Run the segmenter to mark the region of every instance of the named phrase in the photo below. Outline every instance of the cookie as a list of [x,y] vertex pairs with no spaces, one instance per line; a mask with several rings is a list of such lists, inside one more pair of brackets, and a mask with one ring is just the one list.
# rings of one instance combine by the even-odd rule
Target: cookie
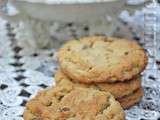
[[139,76],[135,78],[132,80],[127,81],[123,82],[109,83],[97,83],[87,84],[79,83],[75,82],[70,79],[59,69],[56,73],[55,76],[55,78],[57,85],[63,85],[61,86],[69,85],[67,86],[86,87],[90,87],[101,90],[102,91],[110,92],[115,98],[120,98],[127,95],[131,94],[134,91],[141,87],[141,77]]
[[143,89],[141,88],[139,89],[132,94],[116,100],[119,101],[121,105],[124,109],[127,109],[133,106],[140,101],[143,95]]
[[144,69],[147,63],[147,56],[143,48],[134,41],[131,41],[124,39],[109,37],[99,36],[96,36],[92,37],[86,37],[79,40],[72,40],[68,42],[60,49],[58,54],[58,58],[62,71],[67,75],[73,80],[84,83],[89,83],[108,82],[123,81],[132,79],[134,77],[138,74],[140,74]]
[[64,88],[66,87],[58,87],[54,88],[51,88],[40,93],[33,99],[27,103],[25,112],[24,113],[24,120],[124,120],[124,112],[122,108],[119,103],[114,98],[110,93],[104,92],[98,90],[86,88],[77,88],[73,89],[72,87]]

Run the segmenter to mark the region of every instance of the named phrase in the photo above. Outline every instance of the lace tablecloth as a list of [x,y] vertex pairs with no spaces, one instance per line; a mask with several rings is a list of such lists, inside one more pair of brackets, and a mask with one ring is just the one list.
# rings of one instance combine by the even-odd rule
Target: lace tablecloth
[[[23,120],[22,116],[25,106],[26,102],[34,96],[38,91],[43,89],[49,86],[55,85],[54,78],[54,73],[57,68],[56,54],[56,50],[52,49],[46,50],[39,50],[30,48],[20,44],[22,39],[24,39],[24,34],[20,34],[20,30],[19,26],[15,24],[11,24],[3,19],[0,18],[0,46],[1,44],[0,51],[0,120]],[[126,120],[160,120],[160,78],[156,75],[160,74],[160,62],[156,60],[156,68],[151,70],[153,63],[153,55],[148,55],[150,56],[149,60],[149,64],[146,71],[144,73],[143,82],[142,82],[145,94],[142,100],[138,105],[133,107],[130,109],[125,111],[126,113]]]

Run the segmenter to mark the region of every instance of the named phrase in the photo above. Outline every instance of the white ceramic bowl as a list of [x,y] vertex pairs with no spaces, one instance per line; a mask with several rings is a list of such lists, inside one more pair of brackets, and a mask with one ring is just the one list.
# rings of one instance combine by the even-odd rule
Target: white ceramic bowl
[[102,19],[106,17],[108,15],[114,17],[118,14],[125,5],[125,1],[127,0],[58,0],[60,1],[56,0],[12,0],[12,2],[20,12],[20,14],[24,14],[33,18],[34,18],[47,21],[54,21],[73,22],[93,21],[94,21],[98,19]]
[[[126,0],[8,0],[18,11],[17,14],[6,17],[11,20],[15,20],[15,21],[19,20],[24,22],[29,32],[28,33],[32,37],[28,37],[35,40],[29,40],[34,42],[29,43],[30,45],[37,46],[41,48],[45,47],[52,44],[50,39],[50,35],[54,36],[54,34],[50,34],[49,31],[50,27],[50,23],[54,22],[56,21],[61,23],[72,22],[80,24],[88,24],[90,28],[90,32],[89,35],[97,34],[101,34],[112,35],[112,34],[116,28],[117,22],[117,15],[122,11],[120,10],[126,9],[127,5],[126,4]],[[67,35],[65,34],[66,30],[61,32],[64,33],[59,35],[60,40],[63,40],[70,39],[70,37],[66,37]],[[106,17],[107,17],[110,16],[109,18],[113,18],[108,22],[107,23]],[[3,0],[3,1],[7,1],[7,0]],[[64,36],[63,38],[60,36]]]

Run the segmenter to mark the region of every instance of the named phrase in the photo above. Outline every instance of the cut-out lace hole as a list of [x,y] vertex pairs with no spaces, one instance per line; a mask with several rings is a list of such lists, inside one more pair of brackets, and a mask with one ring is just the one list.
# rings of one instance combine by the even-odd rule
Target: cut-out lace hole
[[19,95],[20,96],[22,96],[29,97],[31,94],[24,90],[23,89]]
[[83,31],[89,31],[89,27],[87,26],[86,25],[83,29],[85,30]]
[[18,60],[22,58],[22,56],[16,55],[13,57]]
[[149,78],[149,79],[153,80],[157,80],[156,79],[155,77],[150,75]]
[[25,72],[27,70],[23,69],[19,69],[19,70],[14,71],[16,72]]
[[158,65],[160,65],[160,61],[157,60],[156,63]]
[[50,53],[49,55],[50,57],[54,56],[54,53]]
[[23,83],[19,84],[24,87],[28,87],[30,85]]
[[20,63],[16,62],[17,63],[11,63],[10,65],[17,67],[21,67],[25,64],[24,63]]
[[21,106],[25,106],[27,102],[26,100],[23,100],[22,104],[21,105]]
[[48,87],[46,85],[42,84],[38,86],[40,86],[40,87],[44,88]]
[[17,46],[12,49],[17,53],[18,53],[23,49],[21,47]]
[[15,79],[18,81],[25,79],[26,79],[26,77],[22,75],[20,75],[14,78]]
[[2,90],[8,87],[7,85],[2,84],[1,86],[0,84],[0,89],[2,89]]
[[33,53],[32,56],[37,57],[38,55],[38,53]]

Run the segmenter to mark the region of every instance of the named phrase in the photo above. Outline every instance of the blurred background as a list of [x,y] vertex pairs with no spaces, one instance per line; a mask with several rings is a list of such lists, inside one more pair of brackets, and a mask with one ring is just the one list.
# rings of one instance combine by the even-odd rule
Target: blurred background
[[[125,36],[132,39],[131,33],[127,29],[127,23],[134,24],[134,29],[142,29],[143,25],[144,20],[143,20],[145,12],[144,10],[145,4],[149,4],[150,0],[103,0],[105,1],[99,0],[66,0],[68,1],[62,0],[59,1],[55,0],[44,0],[46,1],[40,0],[1,0],[1,16],[2,16],[11,22],[17,23],[19,28],[25,30],[25,35],[31,40],[21,40],[23,44],[27,44],[32,47],[39,48],[47,48],[51,47],[58,48],[60,44],[64,42],[65,40],[78,38],[83,36],[92,35],[103,35],[101,34],[112,36],[110,35],[119,36]],[[123,32],[119,33],[121,28]]]

